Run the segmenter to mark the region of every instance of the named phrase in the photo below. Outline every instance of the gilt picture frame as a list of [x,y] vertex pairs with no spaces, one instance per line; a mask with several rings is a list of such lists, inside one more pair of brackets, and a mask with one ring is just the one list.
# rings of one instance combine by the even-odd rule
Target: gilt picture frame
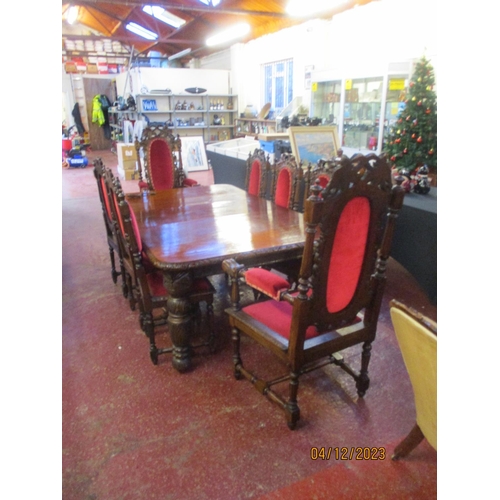
[[179,139],[181,139],[182,148],[181,153],[183,169],[188,173],[195,171],[209,170],[208,163],[203,136],[184,136]]
[[336,157],[340,147],[339,142],[337,127],[325,126],[300,126],[298,127],[289,127],[288,131],[293,155],[298,163],[315,163],[322,159],[331,159]]

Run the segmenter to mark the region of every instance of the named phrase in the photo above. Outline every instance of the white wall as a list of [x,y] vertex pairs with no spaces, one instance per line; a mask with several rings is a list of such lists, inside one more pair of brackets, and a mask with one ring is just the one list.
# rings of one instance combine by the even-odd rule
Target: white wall
[[145,86],[149,91],[170,89],[175,94],[180,94],[185,93],[185,89],[191,87],[198,87],[207,89],[207,94],[225,94],[229,93],[230,83],[230,71],[217,69],[162,68],[133,68],[130,73],[131,78],[127,81],[127,73],[122,73],[116,76],[117,92],[125,97],[130,93],[134,95],[141,93],[141,88]]
[[[314,66],[314,73],[328,79],[334,74],[336,79],[372,76],[380,76],[387,73],[390,63],[409,63],[425,55],[434,67],[437,85],[438,78],[437,57],[437,28],[436,3],[431,0],[378,0],[366,5],[351,9],[335,16],[330,20],[311,20],[297,26],[253,40],[245,44],[236,44],[230,48],[233,88],[239,96],[238,102],[240,111],[249,103],[259,109],[265,104],[261,95],[261,64],[292,57],[294,61],[294,97],[301,96],[305,104],[310,106],[310,91],[305,89],[305,66]],[[204,66],[204,57],[200,62],[200,67]]]

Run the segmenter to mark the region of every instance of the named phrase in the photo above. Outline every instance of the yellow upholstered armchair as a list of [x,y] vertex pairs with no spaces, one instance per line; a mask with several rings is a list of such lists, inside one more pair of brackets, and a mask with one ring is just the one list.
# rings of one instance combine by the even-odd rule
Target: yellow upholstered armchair
[[437,450],[437,324],[414,310],[397,301],[393,300],[390,304],[390,312],[395,332],[410,379],[414,394],[416,410],[416,423],[405,439],[396,447],[392,457],[394,460],[407,456],[425,437],[433,448]]

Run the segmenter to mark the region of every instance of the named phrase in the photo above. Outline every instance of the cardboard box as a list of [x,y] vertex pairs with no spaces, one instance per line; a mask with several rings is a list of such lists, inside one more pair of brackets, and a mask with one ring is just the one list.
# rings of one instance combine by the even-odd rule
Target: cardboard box
[[117,153],[118,159],[123,161],[136,160],[137,158],[137,153],[134,144],[129,144],[120,142],[116,144],[117,149]]
[[[119,166],[118,166],[117,170],[120,180],[139,180],[139,172],[134,169],[124,169]],[[135,161],[134,164],[135,166]]]

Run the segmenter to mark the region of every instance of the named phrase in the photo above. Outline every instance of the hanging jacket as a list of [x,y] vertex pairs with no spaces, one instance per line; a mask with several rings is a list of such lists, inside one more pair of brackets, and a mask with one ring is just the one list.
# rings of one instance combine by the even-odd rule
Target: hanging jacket
[[82,121],[79,106],[76,102],[72,111],[72,115],[74,119],[75,123],[77,129],[79,134],[82,135],[85,133],[85,129]]
[[100,126],[102,126],[105,122],[105,118],[101,101],[101,97],[100,95],[96,95],[93,99],[92,116],[92,123],[96,123]]

